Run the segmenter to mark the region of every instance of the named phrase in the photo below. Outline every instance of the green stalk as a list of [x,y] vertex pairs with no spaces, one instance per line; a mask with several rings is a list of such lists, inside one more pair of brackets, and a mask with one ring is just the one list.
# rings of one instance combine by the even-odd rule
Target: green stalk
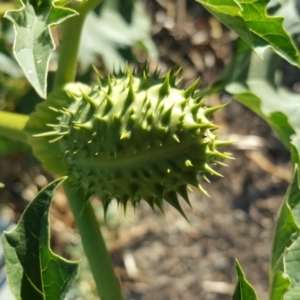
[[[64,186],[76,224],[80,234],[84,250],[88,259],[95,282],[96,282],[97,290],[101,300],[122,300],[121,288],[118,280],[115,275],[113,266],[102,235],[100,230],[100,226],[96,218],[95,213],[90,203],[86,198],[82,189],[74,191],[70,183],[66,182]],[[80,14],[68,20],[63,24],[63,36],[60,53],[59,63],[54,85],[54,89],[60,87],[69,82],[74,82],[76,73],[79,46],[82,28],[87,14],[102,1],[97,0],[90,0],[77,3],[78,7],[72,6]]]
[[4,3],[0,4],[0,17],[1,17],[9,10],[17,9],[17,5],[14,3]]
[[99,4],[102,0],[89,0],[74,4],[73,8],[80,14],[67,20],[62,24],[63,37],[62,42],[60,48],[60,55],[58,65],[58,69],[56,75],[54,84],[54,88],[60,87],[67,83],[72,82],[75,80],[77,65],[78,56],[81,34],[85,19],[88,13]]
[[67,20],[62,24],[63,37],[61,45],[60,54],[58,65],[58,69],[56,75],[54,84],[54,88],[60,87],[69,82],[74,81],[76,73],[77,67],[77,62],[79,46],[80,39],[83,23],[84,25],[85,15],[78,15]]
[[29,118],[29,116],[4,111],[0,111],[0,136],[13,140],[24,143],[27,143],[27,137],[25,131],[24,133],[24,128]]
[[102,300],[122,300],[121,290],[119,282],[116,276],[102,235],[99,226],[100,226],[96,218],[95,213],[90,203],[86,198],[82,189],[74,191],[74,188],[68,181],[64,183],[64,188],[69,200],[69,202],[75,218],[76,225],[79,231],[84,249],[90,264],[91,269],[97,286],[98,293],[101,299]]

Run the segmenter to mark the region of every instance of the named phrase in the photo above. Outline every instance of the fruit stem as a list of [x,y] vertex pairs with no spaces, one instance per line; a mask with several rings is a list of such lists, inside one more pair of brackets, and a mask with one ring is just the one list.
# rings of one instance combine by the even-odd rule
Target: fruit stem
[[29,118],[27,115],[18,114],[4,111],[0,111],[0,136],[16,141],[24,143],[28,144],[27,143],[27,136],[25,132],[24,133],[24,128]]
[[58,88],[69,82],[73,82],[75,79],[77,68],[77,64],[79,48],[82,30],[87,14],[99,4],[102,0],[87,0],[89,1],[75,2],[71,7],[80,14],[67,20],[62,24],[62,29],[63,35],[62,42],[60,46],[60,55],[58,65],[58,69],[56,75],[54,84],[54,88]]
[[101,232],[99,223],[96,218],[94,210],[90,202],[86,197],[82,189],[74,191],[74,187],[67,180],[64,184],[64,188],[69,200],[70,205],[73,212],[76,224],[77,227],[81,236],[82,243],[87,257],[96,283],[99,296],[102,300],[123,300],[120,284],[114,272],[114,269]]
[[0,17],[2,17],[7,11],[12,10],[17,8],[17,5],[14,3],[1,3],[0,6]]
[[[86,198],[82,189],[74,190],[71,184],[67,181],[64,185],[65,191],[69,200],[70,206],[73,213],[78,230],[80,234],[84,250],[88,259],[94,279],[96,283],[99,296],[102,300],[122,300],[121,289],[119,282],[115,274],[100,228],[93,209],[90,202]],[[80,14],[63,22],[63,37],[61,47],[57,73],[55,78],[54,89],[61,87],[67,83],[74,81],[76,75],[78,54],[82,29],[86,18],[87,14],[99,4],[102,0],[91,0],[87,1],[77,2],[71,6]]]

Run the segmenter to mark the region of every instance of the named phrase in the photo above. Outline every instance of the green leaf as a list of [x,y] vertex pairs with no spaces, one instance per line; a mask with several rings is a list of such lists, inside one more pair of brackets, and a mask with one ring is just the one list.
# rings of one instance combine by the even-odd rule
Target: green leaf
[[[237,51],[229,65],[223,73],[221,80],[215,85],[214,89],[224,89],[233,95],[235,99],[254,111],[257,114],[267,121],[287,148],[290,148],[290,142],[296,139],[300,134],[300,119],[298,116],[300,112],[299,99],[299,95],[292,92],[281,86],[280,77],[284,76],[280,70],[280,65],[283,59],[270,50],[265,51],[263,61],[258,57],[245,42],[239,41]],[[290,0],[283,2],[275,1],[269,2],[268,9],[275,15],[281,15],[285,17],[284,22],[284,26],[290,35],[297,37],[297,30],[299,26],[300,15],[297,11],[296,0]],[[295,162],[300,162],[297,156]]]
[[270,291],[269,299],[274,300],[284,300],[283,296],[284,294],[288,289],[290,285],[290,281],[288,277],[280,270],[273,273],[272,276],[271,280],[272,280],[271,284]]
[[242,269],[238,261],[236,259],[236,269],[238,278],[238,282],[233,296],[232,299],[235,300],[258,300],[256,293],[253,287],[252,286],[246,279]]
[[298,167],[295,168],[293,179],[288,190],[283,203],[280,209],[279,215],[276,223],[275,234],[273,241],[273,246],[271,262],[271,270],[275,268],[284,252],[285,248],[289,247],[295,239],[297,237],[299,229],[296,221],[293,216],[293,208],[297,208],[297,201],[300,201],[299,192],[298,181],[296,176],[298,173]]
[[[300,134],[298,134],[294,136],[291,143],[292,145],[292,149],[291,153],[292,155],[292,159],[291,159],[293,163],[300,165]],[[299,183],[300,181],[300,174],[299,176]]]
[[282,26],[283,18],[281,17],[268,16],[266,13],[266,6],[269,1],[265,0],[196,0],[199,2],[213,15],[228,27],[238,33],[239,36],[262,58],[265,50],[270,47],[279,55],[285,59],[290,63],[294,65],[300,66],[300,60],[298,52],[293,42]]
[[42,98],[46,98],[47,86],[47,76],[49,59],[54,49],[54,43],[51,34],[50,27],[56,25],[77,14],[74,10],[55,5],[55,3],[59,3],[63,1],[53,1],[51,7],[34,7],[29,0],[25,0],[24,2],[21,1],[22,7],[17,10],[13,10],[6,12],[5,17],[11,21],[14,25],[15,33],[15,37],[13,49],[14,54],[17,60],[24,72],[27,78],[36,91]]
[[[118,71],[125,66],[127,60],[121,52],[130,52],[133,47],[140,44],[146,51],[149,57],[153,58],[157,57],[157,50],[151,38],[151,22],[147,14],[143,5],[139,1],[134,1],[134,5],[130,5],[130,1],[110,0],[105,0],[101,5],[101,9],[100,13],[93,12],[89,14],[84,25],[79,54],[81,68],[86,71],[93,63],[97,62],[98,57],[101,56],[106,67],[109,72]],[[121,5],[119,10],[119,5]]]
[[300,275],[299,271],[300,267],[300,216],[300,199],[299,174],[298,165],[295,165],[293,177],[283,203],[281,207],[276,225],[273,243],[272,252],[270,274],[270,299],[275,300],[292,300],[298,299],[300,290]]
[[53,194],[55,190],[66,178],[62,178],[56,180],[43,189],[26,209],[17,226],[12,232],[5,233],[3,237],[3,244],[6,262],[9,286],[14,296],[17,300],[29,300],[33,299],[38,300],[56,300],[63,299],[77,273],[78,267],[78,263],[65,260],[52,252],[49,246],[50,242],[49,237],[49,210]]
[[300,14],[299,10],[297,6],[297,1],[299,0],[284,0],[286,1],[273,0],[268,3],[268,7],[267,11],[272,12],[272,16],[273,15],[284,17],[283,24],[284,27],[288,33],[290,35],[296,38],[300,35]]

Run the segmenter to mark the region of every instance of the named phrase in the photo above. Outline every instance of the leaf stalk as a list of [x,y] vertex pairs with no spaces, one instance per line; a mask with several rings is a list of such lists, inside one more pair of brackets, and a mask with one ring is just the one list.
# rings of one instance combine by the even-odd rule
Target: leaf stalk
[[87,14],[99,4],[103,0],[87,0],[77,4],[72,7],[75,10],[80,14],[67,20],[62,24],[62,28],[63,36],[62,42],[60,46],[60,55],[58,65],[58,69],[56,75],[54,84],[54,88],[58,88],[69,82],[73,82],[75,79],[77,69],[77,65],[80,42],[82,30]]
[[29,119],[29,116],[25,115],[8,112],[4,111],[0,111],[0,136],[16,141],[21,142],[27,144],[27,136],[24,130],[24,128],[26,124]]

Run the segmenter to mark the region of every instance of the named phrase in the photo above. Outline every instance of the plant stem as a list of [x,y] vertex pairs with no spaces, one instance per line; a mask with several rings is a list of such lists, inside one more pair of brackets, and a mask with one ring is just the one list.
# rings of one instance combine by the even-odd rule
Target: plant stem
[[[90,265],[93,276],[97,286],[97,290],[101,300],[123,300],[120,284],[114,272],[114,269],[102,235],[100,229],[99,224],[96,218],[95,213],[83,190],[79,189],[75,191],[71,184],[67,181],[64,186],[76,224],[80,234],[84,250]],[[82,29],[87,14],[102,1],[99,0],[90,0],[77,3],[79,7],[72,7],[79,12],[79,15],[65,21],[63,25],[63,38],[60,51],[60,55],[58,68],[54,84],[54,88],[60,87],[69,82],[74,82],[76,73],[78,54]]]
[[1,17],[9,10],[17,9],[17,5],[14,3],[4,3],[0,4],[0,17]]
[[24,133],[24,128],[29,118],[29,116],[4,111],[0,111],[0,136],[8,138],[12,140],[19,141],[17,142],[27,143],[27,137],[25,131]]
[[90,0],[77,3],[78,7],[74,5],[74,9],[80,14],[65,21],[62,26],[63,30],[63,37],[62,42],[60,48],[60,55],[58,65],[58,69],[56,75],[54,84],[54,88],[60,87],[69,82],[73,82],[75,79],[77,67],[77,63],[81,34],[85,19],[89,11],[96,7],[102,0]]
[[81,236],[83,246],[91,268],[97,287],[98,293],[101,299],[102,300],[122,300],[120,284],[114,272],[113,266],[100,230],[100,226],[96,218],[95,213],[89,201],[86,197],[82,189],[74,191],[74,187],[68,181],[64,183],[64,188],[69,200],[70,205],[73,212],[76,224],[77,227]]
[[60,87],[69,82],[74,81],[76,73],[77,65],[77,60],[82,27],[85,19],[83,15],[79,15],[66,20],[62,26],[63,30],[63,37],[61,45],[60,54],[58,65],[58,69],[56,75],[54,84],[54,88]]

